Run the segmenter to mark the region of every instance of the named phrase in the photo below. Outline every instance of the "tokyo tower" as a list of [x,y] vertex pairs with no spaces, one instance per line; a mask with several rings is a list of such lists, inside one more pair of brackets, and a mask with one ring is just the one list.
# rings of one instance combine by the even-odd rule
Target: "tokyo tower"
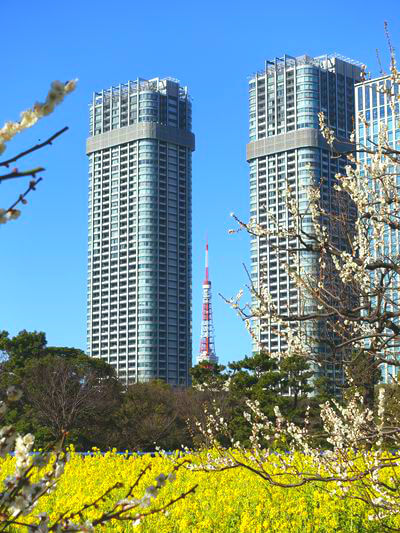
[[197,363],[208,362],[216,364],[218,363],[218,359],[215,353],[214,334],[214,330],[212,314],[211,291],[211,282],[209,279],[208,254],[208,242],[206,243],[205,260],[205,279],[203,283],[203,293],[202,316],[200,348],[200,352],[197,358]]

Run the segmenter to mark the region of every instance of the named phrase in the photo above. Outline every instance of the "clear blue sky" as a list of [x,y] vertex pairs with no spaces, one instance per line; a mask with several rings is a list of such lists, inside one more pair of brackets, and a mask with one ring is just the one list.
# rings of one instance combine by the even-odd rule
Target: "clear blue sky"
[[[284,55],[339,53],[366,63],[374,74],[379,73],[375,50],[379,47],[385,66],[388,59],[383,23],[388,20],[394,46],[400,40],[399,0],[372,1],[362,0],[327,2],[304,0],[239,2],[233,1],[136,1],[70,0],[66,2],[2,0],[2,74],[0,122],[18,118],[20,112],[45,97],[51,80],[79,78],[79,86],[52,115],[11,143],[4,155],[8,157],[67,125],[71,129],[53,145],[22,161],[21,166],[42,165],[46,167],[45,179],[31,196],[18,221],[1,226],[1,299],[0,328],[15,334],[22,329],[45,331],[50,344],[86,348],[87,174],[85,144],[88,128],[88,105],[92,92],[138,77],[173,76],[189,87],[193,100],[193,126],[197,145],[193,160],[193,354],[198,354],[205,236],[209,238],[217,353],[223,363],[240,358],[250,351],[250,341],[242,323],[217,295],[233,296],[247,282],[242,263],[249,264],[249,245],[246,235],[227,235],[232,226],[231,211],[246,219],[248,215],[248,170],[244,155],[248,129],[247,79],[254,71],[263,69],[264,59]],[[0,184],[0,207],[7,207],[24,188],[28,180]]]

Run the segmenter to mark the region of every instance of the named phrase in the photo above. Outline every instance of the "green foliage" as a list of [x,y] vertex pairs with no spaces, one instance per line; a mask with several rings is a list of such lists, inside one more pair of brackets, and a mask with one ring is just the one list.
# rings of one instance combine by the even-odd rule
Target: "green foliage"
[[16,385],[23,389],[23,395],[12,410],[7,412],[5,422],[14,425],[22,435],[29,432],[35,434],[37,446],[43,447],[63,437],[67,436],[67,442],[75,444],[78,449],[89,448],[94,445],[106,445],[106,436],[112,425],[112,414],[121,401],[121,386],[115,375],[113,368],[104,361],[86,356],[82,350],[63,347],[48,347],[44,333],[23,331],[11,339],[6,331],[0,334],[0,348],[6,356],[0,367],[0,390],[4,392],[9,385]]
[[192,440],[185,420],[190,416],[191,404],[191,398],[190,391],[178,388],[174,388],[162,381],[153,381],[146,383],[138,383],[129,386],[123,396],[123,401],[120,408],[116,414],[117,425],[118,429],[114,445],[119,449],[125,449],[145,451],[153,451],[158,447],[167,450],[173,450],[192,445]]
[[47,344],[45,333],[41,332],[28,332],[24,329],[17,336],[10,338],[8,332],[4,331],[0,332],[0,350],[7,359],[7,371],[24,367],[28,359],[38,359],[42,357],[46,354]]
[[229,365],[231,373],[230,392],[235,406],[231,424],[235,439],[246,442],[249,435],[249,426],[242,416],[246,400],[257,401],[263,413],[273,420],[275,406],[279,407],[281,412],[289,419],[296,420],[305,416],[305,409],[308,404],[307,395],[313,390],[310,381],[313,375],[304,359],[292,357],[279,361],[264,352],[259,352],[250,357],[246,357],[242,360]]
[[381,379],[380,360],[368,351],[361,349],[353,352],[349,362],[347,363],[346,367],[349,380],[345,393],[345,398],[350,398],[356,390],[363,396],[365,406],[369,408],[373,409],[375,401],[375,389]]
[[[228,421],[233,438],[248,444],[249,426],[243,416],[247,400],[258,401],[263,412],[270,418],[274,418],[274,407],[278,406],[284,416],[298,423],[304,418],[306,407],[310,405],[312,415],[327,394],[321,381],[312,382],[312,373],[304,359],[291,357],[280,361],[261,352],[226,366],[204,362],[192,368],[193,389],[174,388],[161,381],[133,384],[126,388],[117,380],[113,368],[102,359],[89,358],[79,349],[64,347],[48,347],[44,333],[23,331],[11,339],[7,332],[0,333],[0,349],[5,357],[0,366],[0,388],[3,392],[8,385],[19,385],[24,393],[13,409],[8,411],[5,422],[14,425],[21,434],[34,433],[38,446],[45,446],[63,436],[79,450],[86,450],[92,447],[151,451],[158,447],[168,450],[196,446],[201,440],[194,420],[204,421],[206,407],[217,406],[222,416]],[[314,426],[319,427],[316,415]]]
[[[250,431],[249,425],[243,416],[247,400],[259,402],[262,412],[270,418],[274,418],[274,407],[278,406],[283,414],[291,420],[298,422],[305,416],[306,407],[314,402],[308,397],[314,389],[312,381],[313,374],[304,358],[290,357],[281,361],[271,357],[263,351],[247,357],[243,359],[229,364],[227,369],[223,366],[204,362],[192,368],[193,386],[200,386],[203,392],[202,401],[207,404],[214,403],[219,409],[222,416],[229,421],[229,427],[233,440],[249,444],[248,440]],[[226,444],[222,438],[221,443]]]
[[191,410],[197,408],[194,390],[175,389],[163,382],[140,383],[124,387],[116,377],[113,367],[103,360],[89,357],[82,350],[66,347],[48,347],[44,333],[23,331],[11,339],[6,331],[0,334],[0,350],[6,355],[0,366],[0,390],[4,392],[9,385],[18,385],[23,391],[23,396],[6,415],[5,423],[14,425],[21,434],[31,433],[35,434],[37,446],[43,447],[65,436],[67,444],[74,444],[77,450],[88,450],[95,446],[104,450],[114,447],[121,449],[152,451],[157,446],[168,450],[192,445],[192,437],[185,421],[191,416]]
[[228,377],[228,376],[225,372],[226,368],[225,366],[206,361],[204,361],[191,368],[190,372],[192,377],[192,382],[195,387],[204,387],[210,390],[221,390]]

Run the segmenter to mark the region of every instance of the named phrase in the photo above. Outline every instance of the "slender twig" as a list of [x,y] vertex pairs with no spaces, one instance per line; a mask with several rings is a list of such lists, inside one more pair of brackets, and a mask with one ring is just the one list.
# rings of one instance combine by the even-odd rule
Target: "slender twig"
[[45,170],[43,167],[37,167],[35,168],[23,171],[19,171],[18,169],[13,169],[10,173],[6,174],[0,176],[0,182],[21,177],[31,176],[35,179],[36,174]]
[[143,476],[152,468],[152,465],[149,463],[139,474],[137,477],[137,478],[133,485],[129,488],[127,493],[125,497],[127,498],[131,496],[134,490],[138,485]]
[[388,22],[386,20],[384,23],[384,30],[387,42],[392,60],[393,60],[394,54],[394,49],[391,40],[389,30]]
[[[57,520],[53,526],[54,527],[62,520],[71,520],[76,516],[80,516],[88,509],[92,507],[96,507],[99,502],[103,500],[113,491],[118,488],[120,488],[124,485],[118,481],[117,483],[107,489],[102,495],[92,502],[84,505],[78,511],[70,512],[68,515],[66,511],[60,515]],[[129,497],[147,471],[151,468],[151,464],[149,464],[140,472],[134,484],[130,486],[126,495],[125,498]],[[119,506],[115,505],[113,508],[113,511]]]
[[382,64],[380,56],[379,49],[376,49],[376,55],[379,66],[380,73],[383,77],[385,74]]
[[27,204],[26,197],[30,191],[32,191],[36,190],[36,186],[43,178],[41,177],[36,180],[32,180],[29,182],[29,186],[25,192],[19,195],[18,199],[8,208],[7,212],[12,212],[19,203]]
[[82,514],[87,510],[93,507],[96,508],[100,502],[104,501],[109,494],[115,490],[122,487],[124,485],[120,482],[116,482],[116,483],[108,488],[103,494],[93,501],[91,503],[83,505],[78,511],[70,512],[68,515],[68,510],[59,515],[56,522],[53,524],[51,529],[56,528],[61,521],[68,521],[72,519],[77,516],[82,517]]
[[170,507],[174,504],[188,496],[189,494],[194,493],[198,486],[198,483],[188,490],[182,493],[177,497],[171,500],[166,504],[160,507],[150,510],[150,511],[134,515],[123,515],[124,511],[123,509],[113,514],[104,515],[97,519],[92,522],[92,525],[95,526],[100,525],[113,519],[124,521],[131,521],[140,520],[148,516],[155,514],[164,512]]
[[10,163],[12,163],[25,156],[37,150],[38,150],[47,145],[51,145],[53,140],[54,140],[59,136],[69,129],[68,127],[64,127],[64,128],[57,132],[48,139],[42,143],[37,144],[29,149],[22,152],[10,159],[2,162],[0,162],[0,166],[3,166],[8,167]]

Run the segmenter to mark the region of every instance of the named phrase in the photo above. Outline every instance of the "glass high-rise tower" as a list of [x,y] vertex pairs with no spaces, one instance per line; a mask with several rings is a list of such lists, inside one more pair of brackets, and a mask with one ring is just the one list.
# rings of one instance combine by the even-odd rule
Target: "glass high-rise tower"
[[127,383],[162,379],[174,385],[189,385],[189,370],[192,360],[191,325],[191,161],[195,138],[191,130],[191,103],[187,88],[181,86],[177,80],[156,78],[149,80],[139,79],[95,93],[90,106],[90,135],[87,141],[87,152],[89,161],[88,321],[87,333],[88,355],[104,359],[114,366],[120,379]]
[[[344,166],[348,163],[346,157],[332,157],[332,153],[319,131],[318,112],[324,112],[329,127],[333,129],[339,140],[347,141],[354,127],[354,83],[360,79],[360,63],[336,55],[313,58],[305,55],[296,58],[285,55],[272,61],[266,61],[264,70],[254,75],[249,82],[250,120],[250,141],[247,147],[247,157],[250,167],[250,198],[251,220],[267,228],[272,227],[275,221],[286,228],[293,224],[292,216],[287,207],[286,194],[289,187],[300,212],[304,214],[303,227],[308,224],[311,232],[311,216],[306,215],[308,203],[308,188],[310,184],[319,184],[324,209],[334,210],[332,195],[336,172],[344,172]],[[252,278],[255,289],[268,291],[272,302],[279,314],[296,314],[313,309],[313,303],[302,301],[297,287],[288,274],[285,266],[294,267],[297,262],[310,273],[318,271],[317,257],[304,252],[288,253],[289,249],[299,248],[297,239],[254,237],[251,244]],[[282,327],[262,318],[255,324],[258,328],[258,342],[254,349],[263,349],[270,352],[284,351],[287,347],[285,338],[279,334]],[[333,385],[342,379],[342,369],[332,362],[314,369],[318,374],[324,373]],[[324,359],[325,345],[315,346],[321,336],[321,324],[307,324],[309,338],[314,338],[314,350]]]
[[[379,136],[383,129],[386,131],[388,145],[395,150],[400,150],[400,132],[399,121],[400,113],[398,99],[398,86],[392,82],[390,75],[361,82],[356,87],[356,132],[357,144],[373,151],[379,143]],[[393,259],[400,255],[400,235],[398,230],[392,228],[388,225],[384,233],[382,246],[371,240],[371,250],[374,257],[385,261]],[[388,287],[379,306],[381,315],[385,312],[398,312],[399,304],[400,280],[398,275],[392,275],[385,278]],[[381,378],[384,383],[390,383],[399,373],[399,369],[393,365],[381,364]],[[399,349],[395,342],[390,342],[391,347],[386,348],[386,353],[382,355],[388,359],[394,359],[398,358]],[[394,164],[388,169],[386,179],[392,172],[396,179],[396,188],[400,189],[400,168],[398,164]],[[356,154],[361,164],[371,165],[371,155],[361,151]],[[394,221],[398,217],[399,209],[394,202],[390,209],[391,217]],[[379,180],[371,178],[369,185],[376,194],[379,190]],[[377,286],[379,282],[371,272],[372,284]],[[379,271],[374,275],[379,277],[383,274]],[[397,316],[393,321],[398,322]],[[373,304],[378,305],[376,299]],[[389,332],[389,336],[394,334]]]

